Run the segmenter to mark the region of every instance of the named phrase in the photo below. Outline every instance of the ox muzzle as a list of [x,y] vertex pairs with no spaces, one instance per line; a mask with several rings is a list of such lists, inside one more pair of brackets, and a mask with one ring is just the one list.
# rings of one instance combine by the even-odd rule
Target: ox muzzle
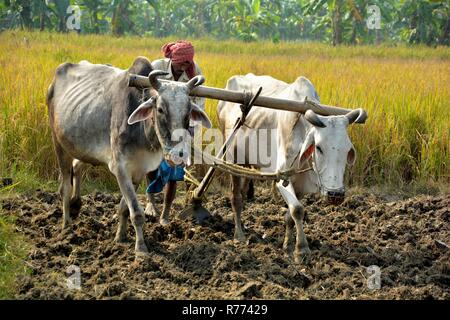
[[175,148],[164,148],[164,158],[170,166],[174,167],[175,166],[181,165],[185,165],[189,166],[190,162],[190,155],[186,148],[183,148],[177,147]]
[[323,194],[325,195],[326,200],[328,204],[334,205],[338,205],[342,203],[344,201],[345,197],[345,189],[341,188],[343,189],[329,190],[324,190]]

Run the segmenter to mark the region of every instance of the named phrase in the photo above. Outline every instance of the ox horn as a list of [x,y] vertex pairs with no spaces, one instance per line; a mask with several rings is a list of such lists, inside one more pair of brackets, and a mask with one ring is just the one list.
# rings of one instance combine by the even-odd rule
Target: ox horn
[[201,75],[197,75],[199,76],[196,76],[187,82],[186,86],[187,86],[189,90],[191,90],[200,85],[204,83],[205,81],[205,77]]
[[322,128],[326,127],[326,126],[320,119],[317,114],[313,111],[309,109],[308,109],[305,114],[305,116],[306,120],[315,126]]
[[170,73],[160,70],[153,70],[155,71],[151,71],[148,77],[151,85],[155,90],[159,90],[159,89],[161,86],[161,84],[157,78],[159,76],[163,75],[167,75]]
[[367,118],[367,114],[363,109],[359,108],[350,112],[345,115],[347,118],[349,122],[349,124],[355,123],[359,123],[361,124],[365,123],[365,122]]

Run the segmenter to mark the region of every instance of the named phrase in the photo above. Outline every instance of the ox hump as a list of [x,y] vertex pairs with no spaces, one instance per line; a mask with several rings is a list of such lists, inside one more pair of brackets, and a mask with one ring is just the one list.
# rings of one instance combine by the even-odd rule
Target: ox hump
[[129,73],[135,74],[143,76],[148,76],[151,71],[153,71],[153,69],[151,65],[151,62],[146,57],[142,56],[138,56],[133,62],[129,69],[128,70]]

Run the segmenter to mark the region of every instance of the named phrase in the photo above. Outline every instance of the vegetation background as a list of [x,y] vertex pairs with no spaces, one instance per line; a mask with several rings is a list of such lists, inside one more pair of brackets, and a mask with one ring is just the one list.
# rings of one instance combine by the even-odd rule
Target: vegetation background
[[[0,0],[0,29],[21,28],[64,32],[73,28],[74,20],[70,17],[78,16],[80,21],[76,29],[83,34],[94,33],[98,34],[111,33],[116,36],[131,35],[158,37],[176,36],[188,38],[210,36],[219,39],[227,39],[232,38],[247,41],[254,41],[268,39],[273,41],[306,39],[322,41],[335,44],[368,44],[384,42],[396,43],[400,41],[433,45],[439,44],[448,45],[450,28],[450,1],[428,0],[188,0],[17,0]],[[379,26],[372,28],[368,26],[376,26],[376,16],[381,17]]]

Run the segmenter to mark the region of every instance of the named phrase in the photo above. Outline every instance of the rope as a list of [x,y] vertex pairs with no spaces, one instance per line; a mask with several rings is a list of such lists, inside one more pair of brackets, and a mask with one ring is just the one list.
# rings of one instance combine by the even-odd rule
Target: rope
[[[300,170],[294,168],[294,163],[300,152],[300,149],[293,160],[289,169],[270,173],[261,172],[261,171],[237,165],[237,164],[228,162],[221,158],[218,158],[209,154],[205,153],[194,145],[191,145],[195,152],[200,152],[206,160],[209,160],[213,167],[220,170],[235,176],[258,180],[273,180],[277,181],[283,180],[283,185],[288,182],[289,178],[293,175],[303,173],[314,169],[311,167]],[[235,126],[235,131],[239,126],[239,121],[241,125],[245,125],[245,118],[253,104],[251,92],[244,91],[244,104],[240,105],[242,114]],[[198,186],[201,184],[186,170],[187,175],[186,180],[192,182]],[[262,89],[261,87],[255,97],[259,95]],[[298,120],[300,118],[300,114]]]
[[312,167],[300,170],[292,167],[289,169],[276,172],[269,173],[265,173],[254,169],[243,167],[234,163],[228,162],[206,153],[194,146],[195,152],[201,152],[204,158],[210,162],[214,168],[215,167],[220,170],[233,175],[240,177],[252,179],[257,180],[273,180],[277,181],[284,180],[288,180],[292,175],[302,173],[309,171],[313,169]]
[[184,169],[185,175],[184,180],[185,180],[197,186],[201,185],[200,184],[200,183],[185,167]]

